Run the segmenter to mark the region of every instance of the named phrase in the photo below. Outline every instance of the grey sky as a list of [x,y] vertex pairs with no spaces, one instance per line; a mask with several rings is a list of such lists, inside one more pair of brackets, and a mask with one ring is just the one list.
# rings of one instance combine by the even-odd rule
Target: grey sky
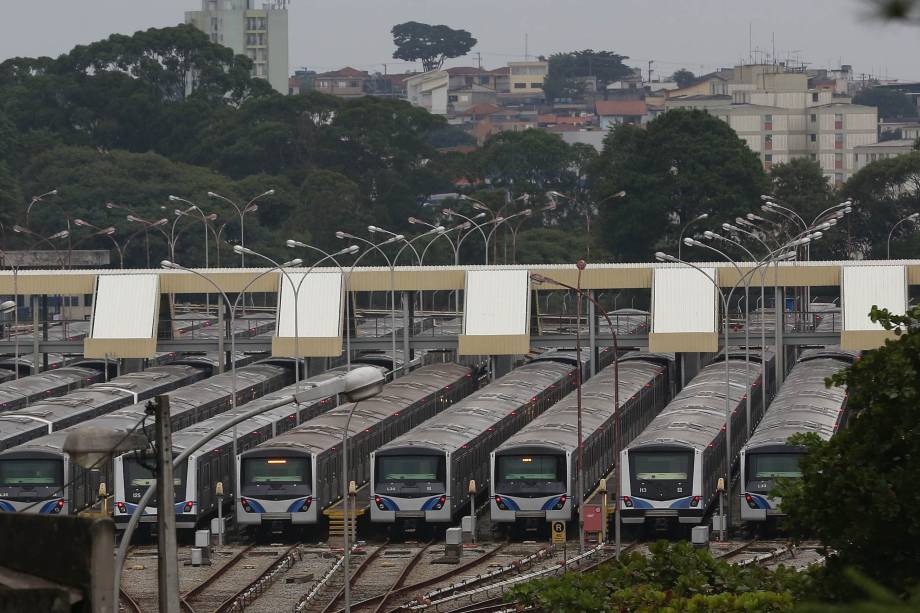
[[[773,33],[778,58],[797,56],[814,67],[852,63],[856,72],[920,81],[920,28],[882,23],[868,17],[866,0],[485,0],[292,0],[290,11],[291,70],[303,66],[322,71],[348,65],[367,70],[382,70],[385,61],[390,72],[402,72],[411,67],[391,59],[393,48],[389,29],[398,22],[414,20],[468,29],[480,41],[474,50],[482,53],[483,66],[494,67],[523,57],[525,32],[531,56],[582,48],[609,49],[632,57],[631,64],[644,66],[652,58],[657,73],[669,74],[681,66],[697,72],[731,65],[748,56],[750,24],[754,46],[769,52]],[[3,16],[0,22],[0,59],[16,56],[57,55],[74,46],[103,38],[112,32],[131,33],[141,28],[170,26],[182,21],[184,11],[198,8],[201,0],[3,0]],[[472,56],[452,63],[476,64]]]

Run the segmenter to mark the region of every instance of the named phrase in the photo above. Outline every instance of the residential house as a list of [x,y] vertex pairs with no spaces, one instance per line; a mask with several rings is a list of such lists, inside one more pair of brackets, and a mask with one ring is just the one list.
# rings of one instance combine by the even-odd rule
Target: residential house
[[317,74],[314,80],[314,89],[319,92],[346,98],[362,97],[366,95],[365,84],[372,78],[367,71],[361,71],[351,67],[346,67],[339,70]]
[[412,104],[426,109],[433,114],[444,115],[448,114],[450,74],[445,70],[435,70],[412,76],[405,80],[407,100]]
[[288,83],[288,95],[298,95],[314,89],[314,82],[317,72],[305,69],[296,70],[294,75],[289,78]]
[[868,164],[878,161],[892,158],[914,152],[915,139],[901,139],[899,140],[889,140],[866,145],[861,145],[854,148],[855,164],[856,170],[860,170]]
[[543,86],[545,80],[548,75],[549,65],[547,61],[529,61],[509,62],[508,66],[510,70],[510,93],[527,95],[542,94]]
[[475,84],[459,89],[451,89],[448,93],[448,110],[457,113],[462,112],[469,108],[480,105],[487,104],[494,104],[497,99],[497,94],[494,89],[474,83]]
[[644,125],[649,119],[649,111],[645,100],[622,99],[614,100],[600,100],[595,103],[595,110],[600,128],[605,131],[614,126],[626,124]]

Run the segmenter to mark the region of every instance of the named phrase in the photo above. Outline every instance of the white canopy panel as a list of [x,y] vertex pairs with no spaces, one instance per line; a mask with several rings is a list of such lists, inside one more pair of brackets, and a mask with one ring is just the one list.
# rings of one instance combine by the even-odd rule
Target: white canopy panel
[[150,339],[156,336],[156,320],[160,295],[159,290],[159,277],[155,274],[114,274],[98,276],[93,311],[90,338],[111,340],[120,339]]
[[295,334],[295,293],[296,295],[296,336],[303,338],[335,338],[341,336],[343,297],[343,278],[340,271],[316,271],[308,272],[289,272],[279,277],[280,289],[276,336],[294,338]]
[[698,269],[682,265],[673,267],[658,267],[654,269],[653,286],[652,333],[717,333],[718,305],[714,281],[718,281],[716,268],[702,268]]
[[887,309],[896,314],[902,314],[906,311],[907,301],[907,284],[906,267],[902,265],[870,265],[844,265],[842,271],[842,299],[843,327],[844,331],[874,331],[881,330],[881,326],[871,321],[868,315],[873,305]]
[[466,272],[464,322],[464,335],[528,335],[529,287],[529,272],[525,270],[471,270]]

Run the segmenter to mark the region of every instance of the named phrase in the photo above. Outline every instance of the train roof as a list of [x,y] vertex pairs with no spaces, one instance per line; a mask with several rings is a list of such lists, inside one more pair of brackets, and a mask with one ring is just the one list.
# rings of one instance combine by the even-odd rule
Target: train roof
[[[671,445],[703,450],[716,439],[726,422],[725,405],[726,391],[725,362],[719,361],[703,368],[626,448],[632,449],[649,445]],[[749,369],[745,361],[734,357],[734,352],[730,350],[728,362],[729,374],[729,403],[733,412],[739,408],[748,392],[759,378],[761,373],[759,352],[751,352],[751,365]],[[774,354],[766,351],[765,355],[769,364]]]
[[[528,447],[550,447],[565,452],[574,452],[577,448],[577,395],[573,391],[496,448],[495,454],[512,453],[515,448]],[[613,388],[615,380],[615,365],[609,365],[582,385],[582,425],[585,439],[614,417],[614,401]],[[630,356],[628,360],[621,360],[619,366],[619,397],[621,405],[632,398],[663,371],[661,362],[645,361],[640,356]]]
[[386,385],[380,394],[356,404],[350,403],[339,406],[247,451],[243,455],[259,450],[290,450],[319,454],[340,444],[349,413],[354,409],[348,431],[354,433],[371,427],[427,396],[471,375],[471,370],[467,367],[451,363],[424,366]]
[[66,366],[63,367],[5,382],[0,384],[0,411],[2,411],[5,403],[25,397],[29,397],[55,387],[87,379],[94,379],[100,375],[99,371],[93,368],[77,366]]
[[825,441],[834,434],[842,410],[845,405],[847,395],[844,387],[826,387],[825,379],[852,362],[852,357],[843,352],[834,357],[831,351],[829,356],[818,355],[802,359],[794,367],[745,446],[745,450],[776,446],[785,446],[788,439],[792,434],[813,432]]
[[521,366],[381,447],[377,453],[388,450],[409,448],[434,450],[438,452],[454,452],[505,418],[512,412],[528,404],[539,390],[548,388],[574,372],[568,357],[574,358],[574,352],[553,352],[563,357],[564,361],[551,360],[546,353],[535,360]]

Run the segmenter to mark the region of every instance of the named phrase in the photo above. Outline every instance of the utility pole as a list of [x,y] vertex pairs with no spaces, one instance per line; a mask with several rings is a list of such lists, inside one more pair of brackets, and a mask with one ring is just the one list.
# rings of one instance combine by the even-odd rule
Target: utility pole
[[654,62],[654,60],[649,60],[648,63],[648,81],[650,85],[652,81],[652,66]]
[[179,611],[179,588],[177,554],[177,545],[174,497],[173,463],[171,442],[170,401],[168,395],[159,395],[156,400],[155,429],[156,433],[157,493],[158,550],[159,554],[158,577],[159,611]]

